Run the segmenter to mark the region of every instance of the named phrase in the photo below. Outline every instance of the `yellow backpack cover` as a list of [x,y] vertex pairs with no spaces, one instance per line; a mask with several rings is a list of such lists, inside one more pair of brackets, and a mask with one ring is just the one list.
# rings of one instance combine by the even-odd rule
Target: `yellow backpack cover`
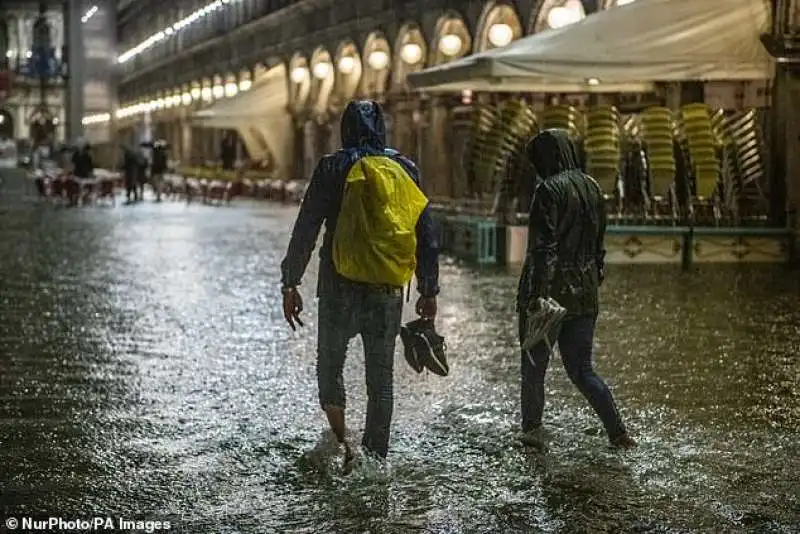
[[429,201],[400,163],[387,156],[366,156],[357,161],[351,168],[346,178],[343,196],[333,241],[333,262],[338,273],[349,280],[380,285],[403,286],[411,280],[416,267],[416,224]]

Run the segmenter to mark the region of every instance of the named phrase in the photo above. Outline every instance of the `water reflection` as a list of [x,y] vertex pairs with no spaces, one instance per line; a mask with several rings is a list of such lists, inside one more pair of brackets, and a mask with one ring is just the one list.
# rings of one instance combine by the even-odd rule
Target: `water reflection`
[[[393,448],[388,472],[371,465],[343,478],[319,434],[325,425],[316,405],[313,326],[296,336],[283,327],[276,289],[278,266],[294,210],[260,205],[214,208],[164,203],[105,209],[55,210],[5,193],[0,199],[0,399],[0,454],[5,471],[0,479],[4,514],[122,515],[173,520],[183,532],[455,533],[584,532],[795,532],[800,527],[799,372],[800,280],[778,268],[702,268],[690,276],[669,267],[610,267],[597,339],[597,365],[612,387],[641,448],[626,455],[607,450],[599,424],[556,362],[551,366],[545,420],[552,450],[543,456],[526,455],[516,446],[519,358],[515,347],[514,274],[495,270],[478,273],[452,264],[444,266],[440,329],[448,336],[452,373],[449,378],[416,375],[398,358]],[[351,425],[360,432],[364,410],[363,365],[355,350],[347,366]],[[314,320],[313,271],[303,285],[311,326]],[[306,462],[305,453],[322,445],[319,462]]]

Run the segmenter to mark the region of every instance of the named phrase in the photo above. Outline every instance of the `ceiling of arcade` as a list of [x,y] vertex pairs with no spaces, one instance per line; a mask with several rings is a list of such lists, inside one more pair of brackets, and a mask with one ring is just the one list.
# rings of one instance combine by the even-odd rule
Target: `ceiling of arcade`
[[431,9],[434,0],[417,0],[414,9],[404,9],[402,13],[387,10],[374,17],[359,17],[319,32],[310,32],[289,38],[292,29],[287,27],[280,33],[288,37],[260,51],[262,60],[240,61],[240,68],[214,69],[220,62],[206,60],[202,73],[181,68],[185,75],[165,86],[158,72],[151,72],[123,88],[121,99],[123,116],[139,113],[142,109],[187,106],[230,97],[247,90],[275,65],[282,65],[288,91],[289,109],[296,115],[322,116],[340,111],[347,101],[357,95],[379,98],[406,91],[406,74],[506,44],[529,34],[571,24],[599,9],[607,9],[636,0],[478,0],[464,2],[460,9]]

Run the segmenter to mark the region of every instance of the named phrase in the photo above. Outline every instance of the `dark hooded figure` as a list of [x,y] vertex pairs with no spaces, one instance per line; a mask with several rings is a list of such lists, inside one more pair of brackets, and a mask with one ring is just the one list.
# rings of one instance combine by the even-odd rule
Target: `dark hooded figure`
[[[538,299],[551,297],[568,311],[557,339],[563,365],[570,379],[587,399],[602,421],[611,443],[622,448],[633,447],[635,443],[628,435],[608,387],[592,368],[592,351],[595,326],[598,313],[598,290],[604,276],[604,235],[606,227],[605,205],[601,189],[595,180],[581,171],[575,149],[566,131],[553,129],[541,132],[529,142],[526,152],[540,180],[535,190],[530,211],[528,248],[518,294],[520,342],[524,341],[528,316],[536,310]],[[545,343],[540,343],[529,353],[523,350],[521,400],[523,442],[527,445],[541,448],[545,446],[541,428],[544,403],[544,381],[551,352]]]
[[[351,447],[345,440],[345,392],[343,382],[343,368],[349,340],[359,333],[362,337],[365,355],[366,379],[368,400],[365,431],[362,444],[366,451],[380,458],[387,457],[393,405],[393,365],[395,341],[400,329],[403,291],[401,287],[367,285],[345,279],[336,272],[332,257],[333,238],[342,201],[345,180],[351,166],[364,156],[385,155],[400,163],[419,187],[419,178],[416,166],[396,151],[386,148],[384,116],[379,105],[372,101],[351,101],[344,111],[341,122],[342,149],[321,158],[311,178],[294,227],[286,256],[281,265],[284,314],[293,330],[302,310],[302,300],[297,289],[314,249],[321,226],[325,222],[325,233],[321,249],[317,291],[319,299],[318,320],[317,369],[320,404],[338,441],[344,445],[346,468],[354,457]],[[436,316],[436,298],[438,294],[438,242],[427,207],[417,223],[417,289],[420,295],[416,308],[418,315],[431,318]]]
[[140,180],[139,176],[142,165],[141,161],[142,157],[131,148],[127,146],[123,146],[123,160],[121,165],[123,173],[126,192],[126,200],[129,202],[139,200],[137,188]]

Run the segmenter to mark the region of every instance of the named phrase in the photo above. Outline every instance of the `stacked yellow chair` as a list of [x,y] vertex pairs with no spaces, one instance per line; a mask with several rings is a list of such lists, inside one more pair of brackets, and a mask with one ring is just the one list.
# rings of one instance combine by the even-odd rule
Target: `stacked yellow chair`
[[574,107],[566,105],[556,105],[548,108],[543,114],[541,124],[542,129],[551,129],[555,128],[567,130],[572,139],[582,136],[584,128],[583,124],[584,120],[583,115]]
[[618,181],[620,173],[620,158],[621,154],[620,141],[620,128],[618,111],[613,106],[599,106],[590,110],[587,117],[587,125],[584,145],[587,157],[587,172],[597,180],[607,198],[613,198],[618,189]]
[[691,167],[696,180],[696,194],[697,200],[706,201],[712,198],[717,188],[720,176],[721,164],[716,150],[718,145],[716,141],[709,109],[705,104],[692,104],[681,107],[681,125],[682,133],[687,142]]
[[524,144],[537,129],[536,118],[530,106],[520,99],[513,99],[505,102],[500,106],[499,118],[494,124],[491,130],[486,137],[485,147],[483,151],[483,164],[481,168],[488,182],[492,184],[498,173],[504,169],[507,160],[510,155],[515,154],[524,148]]
[[499,119],[499,111],[496,106],[490,105],[477,105],[474,109],[472,120],[471,133],[466,153],[468,160],[468,164],[475,176],[477,184],[483,184],[487,174],[492,165],[492,158],[487,154],[488,140],[490,133]]
[[674,118],[670,109],[662,107],[649,107],[641,114],[642,132],[643,139],[647,146],[648,156],[650,166],[651,194],[654,200],[661,201],[668,199],[675,181],[676,165],[673,148],[674,132]]

